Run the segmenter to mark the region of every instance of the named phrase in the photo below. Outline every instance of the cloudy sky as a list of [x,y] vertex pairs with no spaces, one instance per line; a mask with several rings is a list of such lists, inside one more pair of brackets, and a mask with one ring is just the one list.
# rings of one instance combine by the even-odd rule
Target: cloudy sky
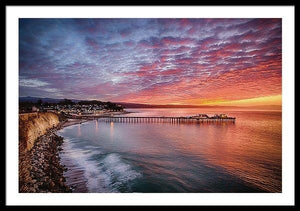
[[237,104],[281,104],[281,97],[282,63],[281,19],[19,19],[19,96],[26,96],[79,99],[96,99],[104,101],[143,103],[156,104]]

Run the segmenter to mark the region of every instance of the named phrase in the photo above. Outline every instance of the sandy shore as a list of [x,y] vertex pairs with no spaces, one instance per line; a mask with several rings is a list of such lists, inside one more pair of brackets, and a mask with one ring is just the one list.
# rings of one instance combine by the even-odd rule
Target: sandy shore
[[65,127],[67,127],[73,125],[84,123],[84,122],[91,121],[91,119],[68,119],[67,121],[63,122],[63,123],[60,128],[61,129]]

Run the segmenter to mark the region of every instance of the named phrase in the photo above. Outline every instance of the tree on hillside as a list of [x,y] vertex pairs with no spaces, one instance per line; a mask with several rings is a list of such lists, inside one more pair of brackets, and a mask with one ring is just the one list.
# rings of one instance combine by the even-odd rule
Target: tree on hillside
[[122,111],[123,109],[123,107],[119,105],[118,105],[115,103],[107,102],[105,106],[106,109],[114,111]]

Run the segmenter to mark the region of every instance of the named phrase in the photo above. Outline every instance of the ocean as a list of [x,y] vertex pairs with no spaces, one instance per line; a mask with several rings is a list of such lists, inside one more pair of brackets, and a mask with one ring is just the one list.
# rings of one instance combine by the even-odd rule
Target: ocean
[[282,130],[281,111],[277,111],[215,110],[192,108],[177,108],[175,109],[126,109],[131,112],[125,116],[186,116],[201,113],[212,115],[216,113],[225,113],[236,118],[235,122],[196,123],[190,124],[182,123],[160,122],[127,123],[121,122],[107,122],[99,120],[95,120],[80,124],[67,127],[57,133],[64,137],[63,149],[60,154],[61,161],[68,169],[65,174],[67,184],[73,187],[73,192],[85,192],[158,193],[220,193],[233,192],[237,193],[250,192],[256,193],[261,192],[282,192]]

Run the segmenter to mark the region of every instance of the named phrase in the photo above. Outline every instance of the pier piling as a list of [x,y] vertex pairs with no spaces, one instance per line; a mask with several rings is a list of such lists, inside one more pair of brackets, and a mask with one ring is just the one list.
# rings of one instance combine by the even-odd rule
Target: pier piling
[[107,117],[103,116],[101,117],[97,117],[98,120],[101,120],[107,122],[111,122],[130,123],[170,123],[174,124],[189,123],[201,123],[206,122],[204,123],[223,122],[230,122],[234,123],[235,122],[235,118],[234,117],[222,118],[202,118],[182,117],[158,117],[160,116],[154,117]]

